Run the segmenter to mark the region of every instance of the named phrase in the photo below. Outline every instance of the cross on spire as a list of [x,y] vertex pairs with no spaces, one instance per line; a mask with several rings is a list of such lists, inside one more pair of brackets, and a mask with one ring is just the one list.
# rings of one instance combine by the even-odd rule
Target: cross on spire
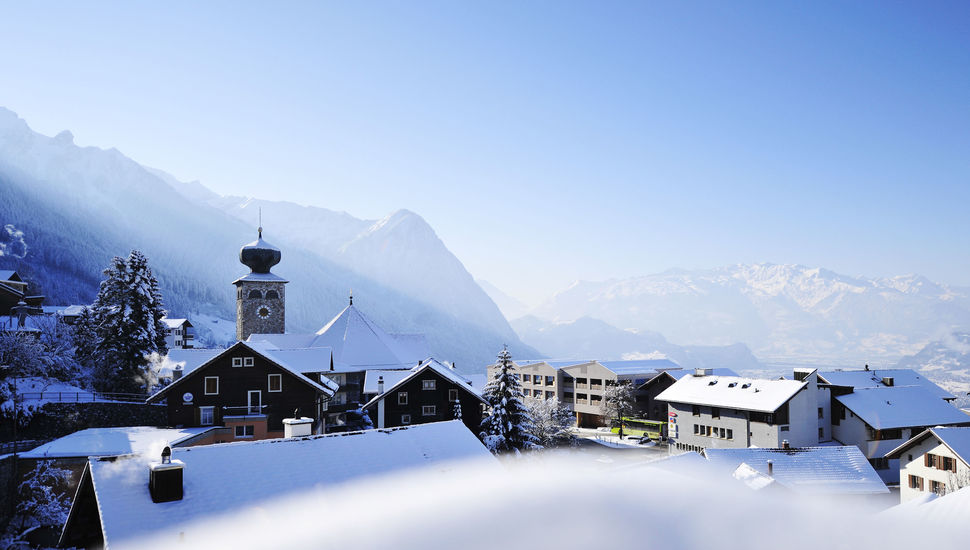
[[349,305],[352,306],[353,304],[353,298],[352,289],[350,289],[349,300]]
[[262,229],[263,231],[261,220],[261,208],[260,206],[258,210],[259,212],[259,217],[258,234],[258,238],[261,239],[262,237]]

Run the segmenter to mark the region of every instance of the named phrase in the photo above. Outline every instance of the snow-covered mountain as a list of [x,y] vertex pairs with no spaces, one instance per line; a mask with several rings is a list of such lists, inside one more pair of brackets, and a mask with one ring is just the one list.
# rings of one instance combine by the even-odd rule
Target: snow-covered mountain
[[356,305],[390,331],[427,333],[432,352],[443,359],[457,362],[460,369],[476,372],[492,361],[504,342],[519,356],[537,354],[521,344],[497,308],[419,215],[406,211],[395,212],[382,221],[360,220],[341,212],[282,203],[218,196],[197,182],[183,183],[159,170],[144,167],[115,150],[76,146],[69,131],[52,138],[35,133],[14,113],[0,107],[0,226],[10,224],[23,233],[28,249],[27,257],[0,256],[0,267],[20,270],[48,296],[48,303],[88,303],[94,298],[103,269],[113,255],[124,255],[134,247],[146,253],[160,281],[166,305],[173,315],[192,317],[195,312],[222,319],[234,319],[234,293],[230,282],[246,271],[238,261],[239,246],[254,239],[257,206],[263,206],[266,239],[284,248],[283,260],[275,270],[290,280],[287,290],[287,328],[290,332],[316,330],[346,305],[348,291],[353,288]]
[[756,371],[764,368],[744,344],[736,344],[724,346],[681,346],[669,343],[660,333],[622,330],[599,320],[586,316],[571,322],[551,323],[531,316],[526,316],[512,321],[513,327],[523,341],[551,356],[560,359],[592,359],[603,360],[669,358],[687,369],[700,368],[730,368],[736,371]]
[[588,315],[620,328],[659,332],[678,344],[726,345],[742,341],[762,360],[810,362],[856,366],[879,360],[895,361],[905,354],[916,352],[936,335],[961,327],[970,329],[970,291],[937,283],[917,275],[883,278],[852,277],[817,268],[794,265],[740,265],[700,271],[673,270],[654,275],[601,282],[578,282],[529,312],[534,316],[553,322],[571,321]]
[[956,405],[963,407],[970,407],[970,333],[964,332],[955,332],[928,344],[916,354],[904,356],[896,366],[900,368],[907,368],[919,371],[939,385],[957,396]]

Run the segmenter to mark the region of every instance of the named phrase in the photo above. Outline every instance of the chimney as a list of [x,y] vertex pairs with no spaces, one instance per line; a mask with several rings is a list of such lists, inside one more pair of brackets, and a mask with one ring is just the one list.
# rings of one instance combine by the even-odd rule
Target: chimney
[[709,376],[713,374],[713,369],[709,368],[695,368],[694,376],[700,377],[701,376]]
[[149,487],[152,501],[157,503],[183,500],[183,475],[184,463],[178,460],[171,460],[172,451],[170,446],[166,446],[161,453],[161,462],[152,462],[149,466],[150,470]]
[[183,374],[183,370],[181,366],[177,366],[173,368],[172,374],[172,378],[173,382],[181,378]]
[[890,387],[894,386],[894,378],[892,377],[883,377],[882,379],[882,383],[886,386]]
[[384,392],[384,383],[383,376],[379,376],[377,385],[378,389],[378,395],[382,395]]
[[786,439],[782,441],[782,449],[787,450],[788,450],[790,449],[790,445],[789,440]]
[[767,464],[768,474],[769,476],[773,476],[773,461],[768,459]]
[[310,436],[312,432],[312,427],[313,419],[307,417],[283,418],[284,432],[284,437],[288,438]]

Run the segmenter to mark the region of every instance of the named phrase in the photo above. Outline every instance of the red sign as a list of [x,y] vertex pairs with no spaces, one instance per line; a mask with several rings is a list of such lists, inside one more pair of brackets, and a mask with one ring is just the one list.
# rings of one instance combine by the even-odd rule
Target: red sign
[[668,415],[668,416],[674,418],[672,417],[677,417],[677,413],[673,412],[669,412]]

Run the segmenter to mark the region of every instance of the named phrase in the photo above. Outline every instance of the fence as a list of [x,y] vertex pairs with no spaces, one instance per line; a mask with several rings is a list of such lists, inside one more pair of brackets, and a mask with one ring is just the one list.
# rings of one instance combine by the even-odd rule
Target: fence
[[144,403],[148,397],[144,394],[118,393],[86,392],[25,392],[20,394],[21,402],[40,401],[59,403],[79,403],[104,402]]

